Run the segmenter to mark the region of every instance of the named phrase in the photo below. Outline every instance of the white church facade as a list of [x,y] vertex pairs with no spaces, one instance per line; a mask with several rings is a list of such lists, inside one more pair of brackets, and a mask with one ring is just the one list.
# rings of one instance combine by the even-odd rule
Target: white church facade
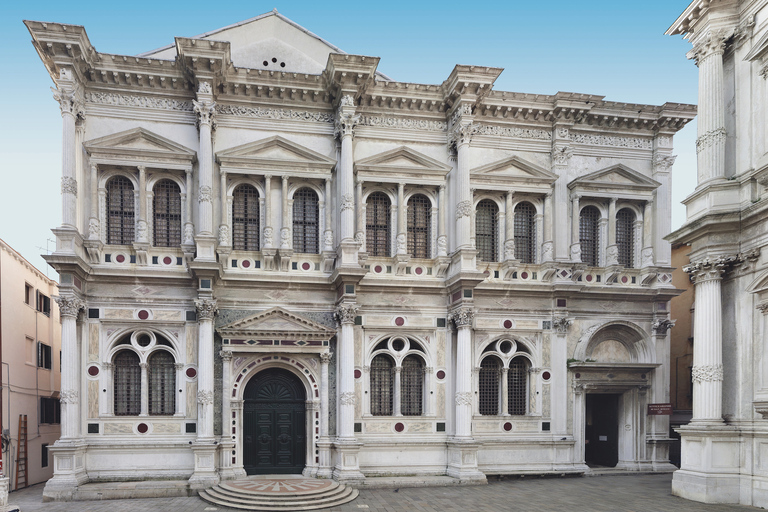
[[194,38],[177,37],[173,45],[137,56],[110,55],[93,49],[82,26],[27,21],[34,45],[52,77],[63,120],[62,225],[56,228],[57,250],[46,258],[61,275],[59,304],[62,320],[62,437],[52,449],[56,472],[44,491],[48,499],[70,499],[78,486],[90,481],[151,479],[186,480],[193,490],[247,474],[301,473],[355,484],[382,475],[447,475],[466,482],[483,482],[488,474],[583,473],[595,466],[668,471],[668,416],[647,415],[648,404],[669,403],[669,300],[677,293],[670,280],[670,191],[674,134],[696,115],[694,106],[669,103],[659,106],[618,103],[587,94],[540,95],[498,91],[492,87],[502,68],[457,65],[441,85],[398,82],[379,72],[377,57],[347,54],[275,12]]

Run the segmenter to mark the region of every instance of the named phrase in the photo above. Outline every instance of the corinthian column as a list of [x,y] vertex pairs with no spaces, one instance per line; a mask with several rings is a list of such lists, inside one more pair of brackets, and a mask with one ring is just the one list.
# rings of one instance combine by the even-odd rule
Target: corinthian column
[[198,247],[198,259],[214,259],[214,248],[215,240],[213,236],[213,182],[212,131],[215,126],[215,105],[210,84],[206,82],[201,82],[197,94],[197,100],[193,100],[194,110],[198,116],[199,136],[198,163],[199,167],[198,178],[198,215],[197,236],[202,239],[197,241]]
[[197,395],[198,405],[198,441],[213,439],[214,393],[214,366],[213,333],[213,320],[217,310],[217,301],[212,299],[202,299],[195,302],[198,316],[198,391]]
[[62,220],[62,225],[68,228],[77,229],[77,199],[78,187],[76,179],[76,163],[77,159],[76,134],[76,123],[78,116],[83,116],[82,103],[80,99],[80,88],[73,78],[71,70],[65,68],[61,70],[56,89],[51,88],[55,100],[59,102],[62,118],[62,168],[61,189],[63,201]]
[[358,249],[354,236],[354,227],[355,220],[353,134],[355,126],[359,123],[361,115],[355,113],[354,99],[350,94],[342,97],[337,111],[336,122],[336,135],[340,140],[341,146],[337,177],[339,181],[339,201],[339,224],[340,230],[339,237],[341,248],[340,266],[356,266]]
[[607,237],[608,241],[606,251],[606,266],[618,265],[618,248],[616,244],[616,205],[617,201],[616,198],[611,198],[609,205],[608,218],[608,233]]
[[466,306],[461,306],[450,312],[450,317],[457,329],[456,376],[455,411],[455,437],[459,439],[471,439],[472,435],[471,427],[472,421],[472,356],[471,352],[472,340],[472,328],[475,312],[473,308]]
[[340,334],[338,342],[338,383],[339,403],[337,417],[337,436],[343,440],[354,440],[354,410],[356,399],[354,388],[354,319],[357,314],[358,306],[353,304],[340,304],[335,311],[336,318],[340,326]]
[[470,188],[470,145],[472,137],[477,133],[479,126],[472,122],[471,107],[468,103],[459,107],[460,113],[452,135],[456,146],[457,156],[457,176],[455,192],[456,204],[456,246],[459,250],[472,248],[471,241],[472,195]]
[[726,264],[723,259],[710,260],[706,259],[684,267],[684,271],[690,274],[695,284],[696,307],[694,313],[694,336],[695,342],[692,373],[693,385],[693,411],[692,422],[722,422],[722,386],[723,376],[722,353],[722,312],[721,283]]
[[572,202],[571,229],[572,228],[571,238],[570,255],[573,262],[582,262],[580,239],[580,196],[577,194],[573,194],[571,198]]
[[77,345],[77,317],[81,309],[84,309],[85,305],[83,301],[75,297],[60,296],[53,299],[58,303],[61,320],[61,391],[60,399],[61,407],[61,440],[69,440],[79,437],[80,433],[79,392],[80,379],[79,362],[79,353]]

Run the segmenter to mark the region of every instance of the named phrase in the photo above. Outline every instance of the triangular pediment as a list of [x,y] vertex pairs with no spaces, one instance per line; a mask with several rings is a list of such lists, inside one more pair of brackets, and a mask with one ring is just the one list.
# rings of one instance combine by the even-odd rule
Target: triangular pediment
[[551,183],[557,180],[557,175],[553,174],[542,167],[516,156],[512,156],[499,161],[488,164],[472,170],[471,173],[478,177],[499,177],[526,180],[540,180]]
[[195,151],[182,145],[143,128],[136,128],[88,141],[83,144],[88,154],[92,157],[106,161],[113,160],[122,160],[126,158],[135,158],[134,165],[144,163],[175,162],[173,161],[193,163],[196,157]]
[[335,164],[335,160],[296,143],[279,136],[274,136],[256,141],[217,152],[216,157],[223,167],[259,169],[263,168],[268,169],[323,169],[329,172]]
[[336,334],[335,330],[292,313],[280,307],[276,307],[244,318],[223,326],[216,329],[224,336],[239,335],[257,337],[267,335],[284,336],[289,335],[305,337],[315,337],[325,339],[329,339]]
[[568,186],[572,189],[576,188],[587,189],[618,189],[630,191],[652,191],[662,184],[622,164],[618,164],[613,166],[582,176],[572,181]]
[[451,167],[406,146],[400,146],[400,147],[362,159],[354,163],[357,171],[365,171],[387,173],[398,173],[400,172],[408,174],[416,173],[442,175],[446,174],[450,171]]
[[768,291],[768,271],[763,271],[747,288],[747,292],[750,293],[762,294]]

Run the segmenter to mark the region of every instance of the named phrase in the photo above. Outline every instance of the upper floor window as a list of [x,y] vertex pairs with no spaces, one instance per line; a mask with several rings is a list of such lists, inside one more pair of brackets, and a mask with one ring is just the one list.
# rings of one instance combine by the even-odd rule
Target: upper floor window
[[498,207],[495,202],[489,199],[484,199],[478,203],[475,216],[475,245],[478,252],[478,256],[482,261],[489,262],[493,262],[497,261],[498,233],[497,225]]
[[319,250],[319,202],[317,194],[314,190],[305,187],[297,190],[293,197],[293,250],[299,253],[308,253],[317,254]]
[[368,196],[366,203],[366,251],[371,256],[390,256],[390,236],[391,230],[390,221],[391,203],[387,195],[381,192],[374,192]]
[[131,350],[122,350],[115,355],[114,362],[114,373],[113,377],[114,395],[114,414],[120,416],[135,415],[139,415],[141,411],[141,370],[139,362],[139,356]]
[[36,310],[50,317],[51,302],[49,297],[38,290],[36,293]]
[[479,413],[482,415],[499,415],[500,391],[500,380],[502,364],[500,358],[493,356],[488,356],[483,359],[480,366],[479,377]]
[[371,414],[375,416],[391,416],[393,412],[394,378],[394,371],[395,365],[393,359],[389,356],[385,354],[379,354],[373,358],[370,368]]
[[599,228],[600,212],[596,207],[591,205],[583,208],[580,213],[579,226],[581,256],[582,262],[592,266],[599,266]]
[[480,363],[478,385],[478,412],[482,415],[525,415],[528,411],[529,376],[530,360],[521,353],[530,354],[529,350],[520,343],[511,340],[501,339],[489,345],[482,351],[487,354]]
[[38,341],[38,359],[37,366],[40,368],[49,369],[53,369],[52,354],[52,347],[48,345]]
[[634,249],[635,227],[635,214],[630,208],[623,208],[617,212],[616,219],[616,243],[618,251],[618,264],[631,269],[634,265]]
[[260,238],[260,232],[259,197],[257,189],[251,185],[247,184],[243,184],[236,187],[233,193],[232,213],[233,231],[233,237],[232,241],[234,250],[244,250],[255,251],[259,250]]
[[160,247],[176,247],[181,245],[181,195],[179,185],[172,180],[168,179],[162,179],[154,186],[153,201],[153,217],[154,245]]
[[415,194],[409,200],[407,204],[407,251],[410,256],[416,258],[431,258],[431,203],[427,197],[422,194]]
[[106,183],[106,201],[107,223],[106,229],[107,239],[107,244],[126,245],[131,244],[134,239],[134,207],[135,203],[133,185],[129,179],[123,176],[115,176]]
[[148,360],[148,371],[149,395],[148,406],[150,415],[173,415],[175,412],[175,399],[176,377],[175,361],[173,357],[170,353],[163,350],[160,350],[153,353]]
[[523,263],[534,263],[536,238],[535,223],[535,208],[530,202],[521,202],[514,208],[514,225],[515,255],[518,260]]

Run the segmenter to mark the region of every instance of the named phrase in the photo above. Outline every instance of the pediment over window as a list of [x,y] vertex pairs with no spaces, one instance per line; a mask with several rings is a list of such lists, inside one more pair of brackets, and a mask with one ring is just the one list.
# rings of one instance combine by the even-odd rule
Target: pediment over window
[[[218,333],[225,339],[225,344],[244,347],[258,347],[280,345],[300,347],[307,346],[328,347],[327,341],[336,335],[336,330],[310,320],[279,307],[275,307],[265,311],[236,321],[218,328]],[[286,345],[282,342],[286,341],[296,342]]]
[[190,169],[196,158],[195,151],[171,140],[142,128],[136,128],[85,142],[83,145],[91,158],[91,163],[102,164],[131,166],[144,165],[150,167],[181,169]]
[[575,192],[580,192],[586,195],[601,197],[615,197],[619,195],[623,198],[649,199],[655,189],[662,184],[622,164],[618,164],[580,177],[570,182],[567,187]]
[[262,174],[280,171],[290,171],[292,176],[320,177],[329,176],[336,163],[335,160],[296,143],[279,136],[274,136],[217,152],[216,157],[223,171],[245,174]]
[[507,190],[512,189],[516,191],[538,193],[549,190],[552,184],[557,180],[557,176],[540,166],[516,156],[512,156],[471,170],[470,183],[473,188],[489,190]]
[[768,292],[768,271],[765,271],[759,275],[747,288],[747,293],[755,293],[761,295],[766,294],[766,298],[768,298],[768,294],[765,292]]
[[445,178],[451,167],[406,146],[401,146],[394,149],[365,158],[355,162],[355,169],[359,177],[366,181],[398,183],[404,179],[427,184],[433,183],[438,184],[443,183]]

